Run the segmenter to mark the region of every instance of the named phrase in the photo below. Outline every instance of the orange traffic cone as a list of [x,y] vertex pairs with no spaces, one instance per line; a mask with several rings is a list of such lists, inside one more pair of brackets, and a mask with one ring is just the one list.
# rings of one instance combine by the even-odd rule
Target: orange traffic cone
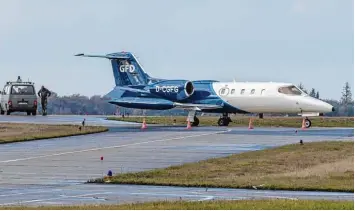
[[249,123],[249,125],[248,129],[254,129],[254,127],[252,123],[252,118],[250,118]]
[[141,129],[146,129],[147,127],[146,122],[144,117]]
[[302,130],[304,130],[306,129],[305,123],[305,119],[303,119],[302,124],[302,128],[301,126]]
[[192,128],[191,125],[190,121],[191,120],[187,119],[187,125],[186,129],[191,129]]

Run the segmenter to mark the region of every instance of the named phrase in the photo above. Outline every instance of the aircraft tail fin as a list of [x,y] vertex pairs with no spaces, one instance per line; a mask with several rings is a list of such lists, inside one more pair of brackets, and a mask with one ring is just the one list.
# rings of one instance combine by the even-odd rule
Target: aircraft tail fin
[[81,53],[74,56],[93,57],[110,59],[111,63],[116,86],[142,85],[146,85],[152,82],[152,78],[144,70],[136,58],[132,53],[128,52],[121,52],[117,53],[113,53],[105,55],[90,55]]

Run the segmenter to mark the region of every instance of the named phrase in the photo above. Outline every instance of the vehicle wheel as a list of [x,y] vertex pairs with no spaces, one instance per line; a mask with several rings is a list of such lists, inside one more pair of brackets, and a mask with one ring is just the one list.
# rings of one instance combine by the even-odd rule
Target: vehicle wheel
[[31,114],[31,112],[29,111],[27,111],[27,115],[30,116]]
[[12,113],[10,111],[6,111],[6,115],[10,115]]
[[34,116],[36,116],[37,112],[35,111],[33,111],[32,114]]
[[6,114],[5,113],[5,111],[1,110],[0,113],[2,115]]
[[305,119],[305,126],[306,128],[310,128],[311,126],[311,120],[307,119]]
[[192,126],[198,126],[199,124],[199,119],[196,117],[194,117],[194,123],[193,121]]

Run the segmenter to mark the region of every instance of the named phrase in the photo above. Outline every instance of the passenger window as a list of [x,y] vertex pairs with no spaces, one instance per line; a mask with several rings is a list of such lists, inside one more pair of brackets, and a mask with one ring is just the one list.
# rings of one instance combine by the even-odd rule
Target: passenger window
[[231,92],[231,94],[234,94],[235,90],[236,89],[232,89]]
[[228,95],[229,93],[229,89],[227,88],[222,88],[220,91],[220,95]]
[[225,89],[221,89],[220,94],[223,95],[224,95],[225,91]]
[[255,93],[255,89],[252,89],[251,92],[251,94],[254,94]]
[[241,95],[243,95],[245,91],[245,89],[242,89],[241,91]]
[[261,91],[261,95],[264,95],[265,91],[265,89],[262,89]]

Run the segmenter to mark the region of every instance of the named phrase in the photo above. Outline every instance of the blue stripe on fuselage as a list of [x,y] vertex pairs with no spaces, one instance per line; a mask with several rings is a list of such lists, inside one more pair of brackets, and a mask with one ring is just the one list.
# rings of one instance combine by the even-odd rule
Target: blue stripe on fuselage
[[[142,109],[156,109],[158,110],[171,109],[173,102],[151,94],[143,94],[130,91],[125,91],[121,90],[117,87],[105,96],[110,97],[109,103],[121,106]],[[202,109],[203,112],[214,113],[249,113],[233,106],[226,102],[218,96],[213,88],[212,83],[217,81],[192,81],[195,91],[192,96],[185,100],[179,101],[181,103],[203,104],[212,105],[220,105],[224,107],[217,109]]]

